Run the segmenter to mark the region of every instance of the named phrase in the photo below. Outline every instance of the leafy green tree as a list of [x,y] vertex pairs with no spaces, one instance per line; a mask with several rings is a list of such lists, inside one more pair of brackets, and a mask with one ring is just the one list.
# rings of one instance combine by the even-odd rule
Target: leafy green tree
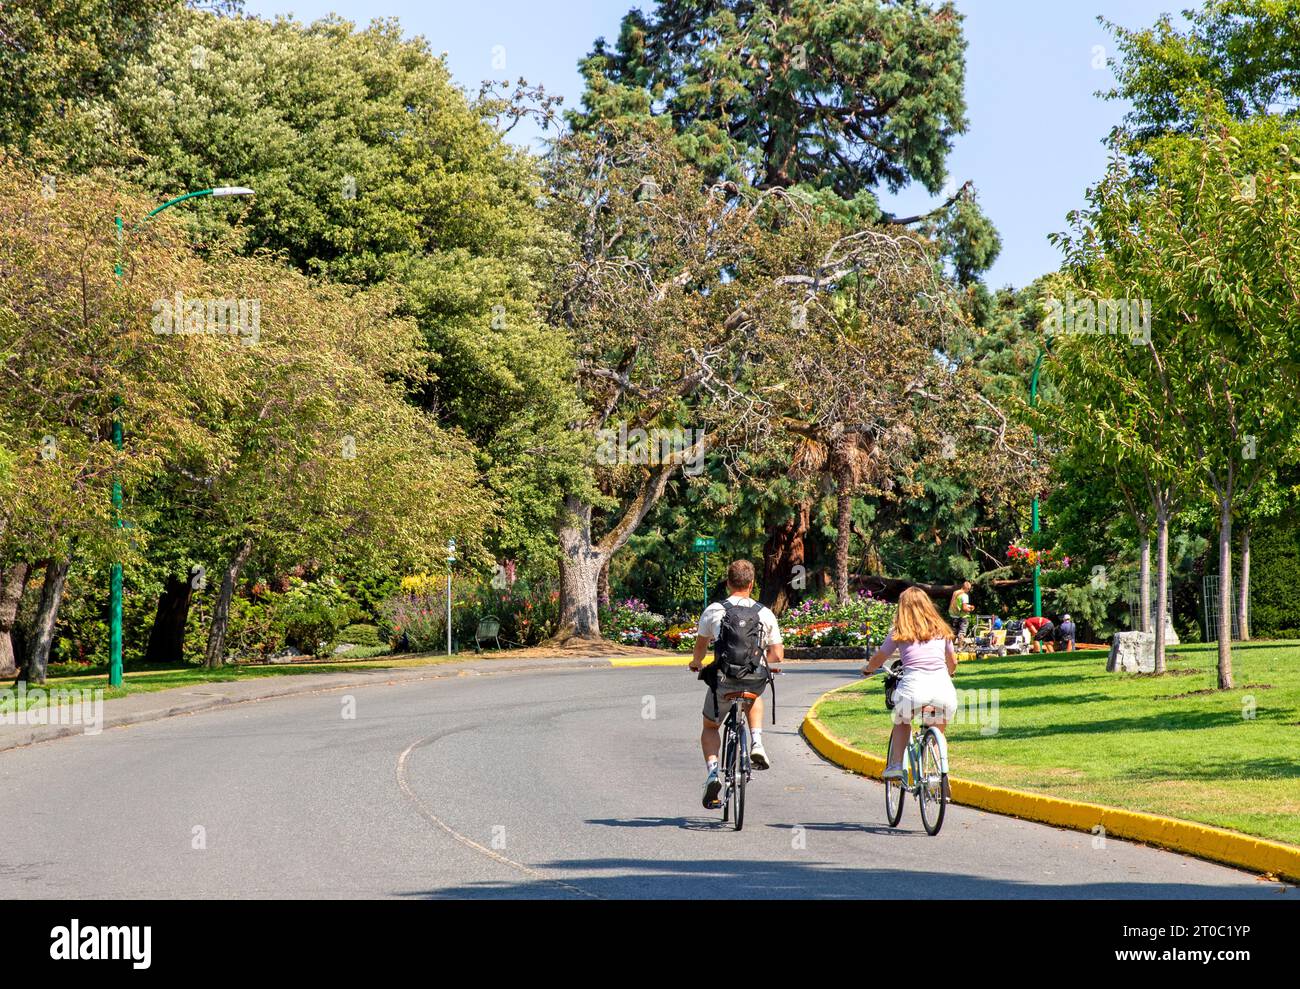
[[1300,107],[1300,14],[1291,0],[1208,0],[1184,13],[1191,23],[1180,31],[1169,15],[1163,15],[1151,29],[1127,30],[1100,17],[1118,41],[1121,56],[1111,61],[1118,84],[1106,95],[1132,104],[1125,123],[1140,145],[1167,132],[1193,134],[1199,131],[1199,101],[1206,88],[1218,92],[1230,117],[1240,120],[1273,113],[1293,119]]
[[[1231,614],[1232,534],[1234,510],[1265,474],[1287,454],[1294,433],[1297,303],[1294,279],[1300,247],[1300,193],[1290,178],[1298,164],[1276,117],[1236,124],[1213,99],[1203,104],[1200,131],[1196,136],[1165,135],[1144,145],[1155,181],[1150,184],[1127,167],[1125,156],[1117,155],[1106,178],[1090,192],[1090,208],[1074,216],[1074,236],[1068,240],[1067,265],[1084,283],[1122,291],[1125,298],[1151,302],[1151,345],[1133,351],[1149,363],[1141,377],[1153,386],[1141,397],[1170,429],[1162,435],[1161,454],[1167,464],[1195,465],[1198,487],[1211,494],[1219,522],[1220,615]],[[1219,637],[1219,687],[1232,688],[1231,640],[1226,632]]]
[[744,182],[762,189],[790,187],[847,223],[885,221],[902,225],[923,224],[929,234],[940,238],[959,278],[966,282],[990,267],[1000,250],[999,235],[978,207],[970,183],[957,187],[938,209],[911,218],[882,215],[876,192],[918,182],[934,195],[945,188],[951,141],[966,130],[965,45],[960,16],[952,5],[909,0],[660,0],[650,16],[636,8],[626,15],[613,48],[600,38],[580,66],[586,81],[582,110],[570,117],[579,130],[655,121],[671,128],[685,154],[708,177]]

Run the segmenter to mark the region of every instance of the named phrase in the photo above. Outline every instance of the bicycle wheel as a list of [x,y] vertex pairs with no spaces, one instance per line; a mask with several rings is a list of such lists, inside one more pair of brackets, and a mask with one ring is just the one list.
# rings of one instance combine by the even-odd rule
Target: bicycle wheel
[[743,727],[737,735],[737,742],[733,759],[733,770],[735,801],[735,822],[734,826],[736,831],[742,830],[744,821],[745,798],[747,775],[744,754],[748,747],[748,729]]
[[921,746],[920,766],[917,778],[918,798],[923,825],[928,835],[936,836],[942,826],[946,807],[946,774],[941,769],[939,742],[936,729],[930,728],[925,731]]
[[727,823],[730,818],[730,804],[732,793],[732,782],[733,778],[731,769],[732,752],[735,748],[733,729],[729,725],[724,731],[723,739],[722,758],[719,769],[722,776],[722,785],[721,798],[723,823]]
[[[898,780],[884,780],[887,817],[888,825],[896,828],[901,818],[905,795],[903,782]],[[887,756],[886,766],[893,765],[896,761],[895,756],[893,740],[891,735]]]

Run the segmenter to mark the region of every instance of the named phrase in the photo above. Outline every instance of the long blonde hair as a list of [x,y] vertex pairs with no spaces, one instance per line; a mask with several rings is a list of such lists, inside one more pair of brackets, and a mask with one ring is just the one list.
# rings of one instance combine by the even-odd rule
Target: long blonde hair
[[906,643],[924,642],[939,639],[953,640],[954,633],[946,621],[941,617],[927,593],[918,587],[910,587],[901,593],[891,633],[895,642]]

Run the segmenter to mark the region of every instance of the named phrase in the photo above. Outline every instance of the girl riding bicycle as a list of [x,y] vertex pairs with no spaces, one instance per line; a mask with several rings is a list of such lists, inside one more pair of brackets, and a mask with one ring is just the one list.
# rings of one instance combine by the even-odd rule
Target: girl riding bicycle
[[[889,752],[901,754],[909,741],[911,721],[927,707],[934,708],[933,726],[942,731],[957,710],[957,696],[951,676],[955,673],[957,662],[953,644],[954,632],[940,615],[927,594],[918,587],[910,587],[901,594],[891,633],[861,672],[868,676],[878,670],[896,650],[901,654],[902,677],[895,692],[894,721]],[[903,765],[899,762],[886,766],[883,779],[904,779]]]

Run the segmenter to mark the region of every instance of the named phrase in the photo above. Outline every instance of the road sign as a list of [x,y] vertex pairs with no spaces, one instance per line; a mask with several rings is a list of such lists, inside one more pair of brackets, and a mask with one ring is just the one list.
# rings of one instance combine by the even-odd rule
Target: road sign
[[716,539],[713,537],[696,537],[693,546],[693,551],[698,552],[707,553],[716,552],[717,548]]

